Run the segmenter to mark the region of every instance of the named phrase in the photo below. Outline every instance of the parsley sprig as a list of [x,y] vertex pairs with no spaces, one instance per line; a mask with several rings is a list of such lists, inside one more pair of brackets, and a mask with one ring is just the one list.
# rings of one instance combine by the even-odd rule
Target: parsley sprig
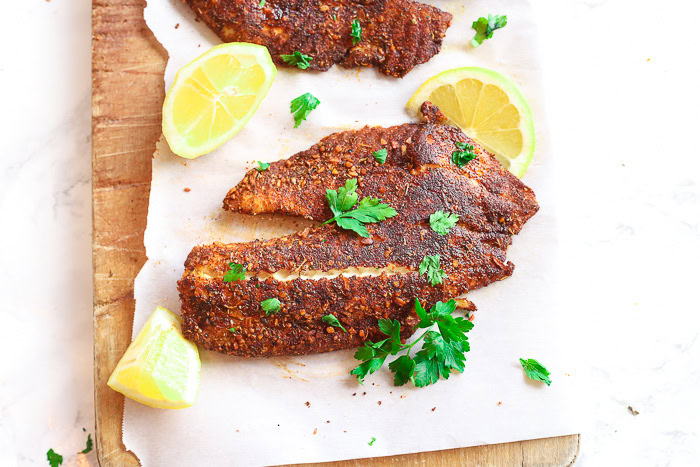
[[388,153],[387,149],[383,148],[373,153],[373,156],[376,161],[381,164],[384,164],[388,155]]
[[375,198],[366,197],[361,200],[355,209],[350,209],[358,203],[357,184],[357,179],[350,179],[346,181],[345,186],[341,187],[337,190],[326,189],[326,198],[333,213],[334,217],[324,222],[322,225],[334,222],[341,228],[354,231],[359,235],[366,238],[370,236],[365,226],[368,223],[376,223],[398,215],[395,209]]
[[430,223],[431,229],[436,232],[440,235],[446,235],[457,223],[459,219],[459,216],[453,213],[447,213],[441,210],[439,210],[432,214],[431,214],[429,219]]
[[493,15],[489,14],[488,18],[482,17],[472,23],[472,28],[477,32],[471,42],[472,46],[476,48],[485,40],[491,38],[495,30],[505,27],[507,24],[507,15]]
[[262,161],[257,161],[258,167],[255,167],[256,170],[260,172],[262,172],[266,170],[270,167],[270,163],[260,162]]
[[474,146],[468,143],[464,142],[457,142],[456,146],[458,150],[453,152],[452,157],[452,162],[459,167],[461,167],[477,157],[476,153],[473,152]]
[[269,298],[262,301],[260,304],[262,308],[265,312],[268,317],[271,314],[277,314],[280,310],[281,303],[279,299],[275,298]]
[[362,28],[358,20],[354,19],[352,22],[351,27],[351,33],[352,41],[353,45],[355,45],[361,41]]
[[521,358],[519,358],[521,365],[527,376],[531,379],[544,382],[547,386],[551,385],[551,379],[549,378],[550,372],[540,363],[534,359],[529,359],[525,360]]
[[442,283],[444,278],[446,275],[444,271],[440,266],[440,254],[432,256],[426,255],[423,259],[419,266],[419,275],[427,274],[427,277],[433,287]]
[[93,440],[91,439],[91,435],[92,434],[88,433],[86,443],[86,448],[81,451],[78,453],[86,454],[92,451],[93,447]]
[[290,106],[290,111],[293,115],[295,123],[294,128],[297,128],[307,118],[311,111],[315,109],[319,105],[320,101],[310,93],[306,93],[292,100]]
[[246,269],[243,265],[236,263],[231,262],[228,265],[230,269],[225,273],[223,280],[225,282],[232,282],[242,280],[245,278]]
[[47,459],[51,467],[57,467],[63,464],[63,456],[57,453],[56,453],[52,448],[47,451]]
[[[389,368],[394,374],[394,384],[398,386],[403,385],[410,381],[417,387],[423,387],[436,382],[441,378],[448,379],[452,370],[464,371],[466,359],[465,353],[469,351],[469,345],[466,333],[473,328],[473,324],[463,317],[453,317],[452,313],[456,310],[457,305],[454,299],[444,303],[439,301],[427,312],[416,298],[415,311],[421,320],[414,329],[422,328],[427,329],[420,337],[410,344],[401,344],[400,338],[401,324],[396,320],[380,319],[379,324],[380,331],[389,337],[376,343],[368,342],[355,353],[355,358],[363,362],[350,372],[362,383],[366,376],[379,370],[390,355],[394,356],[402,352],[407,352],[390,363]],[[421,341],[422,349],[411,356],[411,349]],[[437,325],[437,331],[432,329]]]
[[296,51],[292,54],[286,55],[285,54],[281,55],[282,60],[286,63],[292,66],[296,66],[300,69],[304,70],[309,68],[311,62],[313,58],[298,51]]
[[330,315],[323,316],[322,319],[323,322],[330,325],[330,326],[337,327],[341,329],[345,332],[349,332],[347,331],[336,317],[335,315],[329,314]]

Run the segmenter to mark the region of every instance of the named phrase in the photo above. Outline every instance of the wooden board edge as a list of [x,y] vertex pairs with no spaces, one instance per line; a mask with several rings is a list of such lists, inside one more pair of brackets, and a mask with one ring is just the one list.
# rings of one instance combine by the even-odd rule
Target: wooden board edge
[[[122,442],[122,430],[124,397],[105,386],[107,378],[130,342],[134,310],[133,288],[135,276],[146,261],[143,234],[145,230],[151,174],[151,159],[160,131],[160,111],[164,94],[162,78],[168,55],[146,26],[143,17],[144,0],[93,0],[93,131],[93,184],[94,368],[97,458],[101,466],[125,466],[140,465],[136,454],[126,450]],[[567,466],[575,463],[579,453],[580,434],[559,437],[396,456],[305,465],[352,466],[378,466],[399,463],[427,463],[431,465],[500,464],[507,460],[506,464]]]

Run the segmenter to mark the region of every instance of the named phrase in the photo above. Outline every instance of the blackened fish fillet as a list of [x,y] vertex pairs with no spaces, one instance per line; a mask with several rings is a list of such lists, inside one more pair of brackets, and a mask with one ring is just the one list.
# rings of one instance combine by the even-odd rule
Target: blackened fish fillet
[[[265,45],[277,65],[286,65],[280,55],[291,55],[296,51],[313,57],[309,69],[326,71],[335,63],[345,67],[376,66],[382,73],[401,78],[417,65],[426,62],[440,51],[443,38],[452,18],[450,14],[428,5],[408,0],[267,0],[263,3],[258,0],[184,0],[207,25],[225,42],[247,42]],[[355,44],[351,35],[352,23],[356,19],[361,27],[361,40]]]
[[[375,127],[333,134],[287,160],[275,162],[264,173],[253,170],[225,197],[224,209],[252,214],[281,213],[321,221],[333,217],[324,196],[326,189],[342,186],[348,178],[357,178],[359,195],[380,198],[398,211],[398,216],[379,223],[366,225],[371,235],[368,240],[334,225],[325,225],[280,238],[241,244],[215,244],[195,247],[188,257],[179,287],[182,300],[183,329],[185,336],[208,349],[244,356],[290,355],[322,352],[359,346],[363,341],[382,339],[376,321],[381,318],[398,319],[407,338],[417,321],[413,308],[416,297],[429,306],[508,277],[514,269],[505,256],[512,237],[539,208],[533,192],[458,129],[443,124],[419,123],[385,128]],[[442,284],[431,286],[425,275],[417,273],[424,256],[438,254],[446,276]],[[439,210],[460,215],[459,223],[444,236],[430,229],[429,216]],[[477,158],[460,168],[450,162],[457,142],[473,143]],[[247,265],[249,279],[225,284],[222,280],[230,262]],[[267,317],[259,302],[275,297],[283,303],[280,312]],[[331,327],[321,318],[332,313],[348,331]],[[385,148],[389,154],[384,164],[377,163],[372,153]],[[473,304],[464,300],[460,306],[473,309]],[[311,275],[334,275],[312,280]]]

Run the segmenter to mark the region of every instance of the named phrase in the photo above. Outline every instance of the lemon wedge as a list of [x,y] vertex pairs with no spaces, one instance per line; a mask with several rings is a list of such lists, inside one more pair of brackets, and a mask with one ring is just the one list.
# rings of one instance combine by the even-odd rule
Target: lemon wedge
[[201,365],[197,348],[194,344],[184,338],[181,331],[180,319],[170,311],[162,307],[157,307],[126,351],[107,382],[109,387],[140,403],[157,408],[180,409],[193,405],[198,394]]
[[266,47],[247,43],[225,43],[212,48],[178,71],[173,84],[166,95],[163,107],[162,130],[173,153],[185,158],[192,159],[212,151],[221,145],[241,130],[256,111],[269,89],[277,71]]
[[427,80],[411,97],[406,106],[408,111],[417,116],[422,102],[429,101],[436,105],[454,125],[458,126],[469,136],[494,155],[510,172],[519,177],[525,174],[535,151],[535,135],[533,118],[529,106],[514,82],[505,76],[491,70],[477,67],[468,67],[445,71]]

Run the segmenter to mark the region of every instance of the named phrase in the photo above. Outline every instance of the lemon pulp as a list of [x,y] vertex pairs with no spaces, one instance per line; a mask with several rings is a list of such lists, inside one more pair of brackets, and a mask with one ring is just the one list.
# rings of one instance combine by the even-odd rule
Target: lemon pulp
[[508,78],[494,71],[476,67],[467,67],[444,72],[428,80],[416,91],[407,104],[408,111],[417,114],[423,102],[429,101],[438,106],[448,119],[495,156],[506,168],[520,178],[525,173],[534,153],[535,139],[533,118],[527,103],[515,84]]

